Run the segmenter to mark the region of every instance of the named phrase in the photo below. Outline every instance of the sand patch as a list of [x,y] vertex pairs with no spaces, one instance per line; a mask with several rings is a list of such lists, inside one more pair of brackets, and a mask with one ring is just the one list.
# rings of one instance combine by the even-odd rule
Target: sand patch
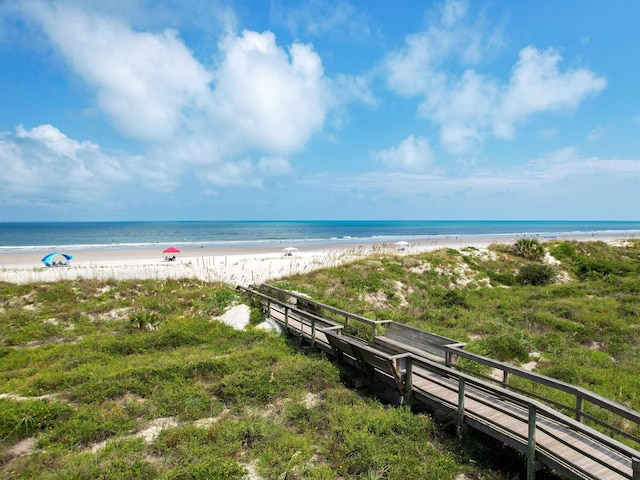
[[246,304],[242,304],[233,307],[228,310],[222,315],[218,317],[214,317],[213,320],[217,320],[222,322],[228,325],[237,330],[244,330],[249,323],[250,313],[250,309]]
[[11,447],[5,450],[6,455],[10,457],[16,457],[30,455],[34,450],[37,440],[33,437],[29,437],[31,438],[26,438],[20,441]]
[[116,439],[109,439],[96,444],[91,447],[91,452],[95,453],[103,448],[109,441],[118,440],[125,440],[135,438],[142,438],[146,443],[151,444],[155,440],[162,430],[169,428],[172,428],[178,425],[178,421],[173,417],[165,417],[159,418],[150,421],[144,429],[139,431],[132,435],[130,435]]

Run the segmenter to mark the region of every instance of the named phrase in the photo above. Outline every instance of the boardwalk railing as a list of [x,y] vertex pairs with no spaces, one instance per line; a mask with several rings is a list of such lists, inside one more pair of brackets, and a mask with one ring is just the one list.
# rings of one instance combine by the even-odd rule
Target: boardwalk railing
[[[640,430],[640,413],[625,406],[581,387],[570,384],[511,365],[457,348],[446,346],[445,349],[453,356],[461,357],[481,365],[492,368],[496,372],[501,372],[500,378],[481,374],[474,370],[466,368],[462,364],[458,364],[457,369],[471,373],[490,382],[498,382],[502,387],[539,400],[544,403],[560,410],[571,414],[577,421],[585,423],[591,422],[604,428],[613,434],[633,441],[636,445],[640,445],[640,439],[635,433]],[[625,430],[613,424],[620,425],[626,424],[636,428]],[[514,377],[520,380],[515,382],[510,381]],[[550,397],[555,390],[556,394],[554,399]],[[566,399],[564,403],[562,396]]]
[[302,310],[308,311],[313,310],[324,317],[340,323],[343,325],[345,331],[366,339],[372,341],[379,333],[381,327],[391,322],[388,320],[373,320],[318,302],[312,300],[304,296],[266,284],[262,284],[259,291],[267,292],[274,297],[278,296],[281,300],[290,303],[287,299],[294,299],[297,305]]
[[605,435],[536,400],[461,372],[456,369],[408,354],[406,360],[407,387],[416,399],[456,418],[458,426],[469,425],[517,449],[526,455],[528,478],[533,478],[540,462],[570,478],[640,480],[640,452]]
[[[268,293],[278,294],[279,299],[251,287],[237,288],[260,298],[267,314],[290,332],[311,343],[312,347],[319,348],[358,367],[371,380],[376,376],[396,386],[402,400],[427,405],[454,418],[459,427],[469,426],[489,435],[525,454],[528,480],[534,479],[536,470],[545,465],[571,479],[602,480],[640,480],[640,452],[585,423],[590,422],[613,433],[638,442],[638,437],[591,413],[594,406],[639,429],[640,413],[587,390],[449,345],[445,346],[447,363],[437,362],[410,352],[393,355],[347,333],[346,326],[335,321],[336,317],[346,318],[345,323],[359,323],[375,328],[376,321],[363,322],[361,317],[310,300],[287,291],[268,286]],[[498,377],[481,374],[471,367],[473,363],[501,373]],[[299,309],[297,298],[302,298],[314,307],[311,313],[307,304]],[[558,400],[554,392],[573,399],[571,403]],[[330,310],[334,314],[330,319],[320,315],[323,310]],[[296,306],[288,301],[296,298]]]

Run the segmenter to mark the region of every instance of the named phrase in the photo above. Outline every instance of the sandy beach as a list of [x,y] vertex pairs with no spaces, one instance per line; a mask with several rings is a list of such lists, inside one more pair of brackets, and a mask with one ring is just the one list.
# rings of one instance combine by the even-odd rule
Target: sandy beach
[[[514,235],[498,236],[453,236],[426,238],[410,241],[405,248],[400,249],[392,243],[329,243],[278,245],[255,247],[189,248],[177,253],[175,261],[166,261],[161,249],[125,249],[68,251],[74,257],[66,267],[46,267],[40,259],[50,251],[35,251],[0,254],[0,281],[16,283],[46,282],[84,278],[105,280],[195,278],[205,281],[220,281],[234,286],[260,283],[290,275],[334,266],[377,253],[393,253],[405,255],[446,248],[462,249],[466,247],[485,248],[492,244],[512,244],[522,236]],[[631,238],[640,238],[640,233],[588,232],[555,235],[551,237],[528,235],[542,242],[553,240],[601,241],[617,244]],[[293,247],[297,249],[292,255],[284,255],[283,247]]]

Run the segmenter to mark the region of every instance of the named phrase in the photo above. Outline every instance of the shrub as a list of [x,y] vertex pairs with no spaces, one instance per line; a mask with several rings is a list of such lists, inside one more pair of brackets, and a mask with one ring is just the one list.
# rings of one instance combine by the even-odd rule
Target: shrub
[[576,250],[575,246],[570,243],[562,242],[551,249],[550,253],[558,260],[569,260],[575,258],[576,254]]
[[529,264],[521,267],[516,279],[520,284],[525,285],[542,286],[550,284],[554,282],[556,277],[556,273],[552,266],[544,264]]
[[32,400],[20,401],[8,399],[0,399],[0,409],[3,413],[0,417],[0,443],[6,440],[12,440],[27,437],[37,432],[50,428],[60,420],[68,416],[72,412],[70,408],[58,402],[53,402],[42,400]]
[[584,258],[579,261],[576,269],[578,277],[583,281],[590,280],[596,280],[601,279],[610,275],[617,275],[626,273],[624,269],[619,262],[596,259]]
[[129,329],[132,331],[152,331],[157,330],[160,324],[158,316],[155,312],[142,311],[131,315],[129,319]]
[[522,238],[512,245],[509,251],[511,254],[531,260],[541,260],[544,256],[545,250],[538,240],[534,239]]
[[488,337],[481,342],[486,350],[489,356],[496,358],[502,361],[510,361],[514,360],[523,361],[528,361],[529,357],[529,346],[530,338],[528,334],[524,333],[516,333],[512,334],[504,334],[492,337]]

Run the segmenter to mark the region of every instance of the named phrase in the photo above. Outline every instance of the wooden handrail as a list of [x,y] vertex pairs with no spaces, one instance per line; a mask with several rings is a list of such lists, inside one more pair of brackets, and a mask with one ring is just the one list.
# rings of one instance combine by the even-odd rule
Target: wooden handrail
[[[372,320],[365,317],[330,306],[310,299],[304,296],[296,294],[286,290],[267,284],[261,284],[260,287],[280,293],[289,297],[292,297],[314,306],[345,318],[345,324],[368,335],[368,332],[357,328],[348,323],[350,319],[365,324],[373,329],[372,336],[377,335],[377,328],[380,326],[391,322],[391,320]],[[259,291],[255,288],[252,288],[253,291]]]
[[[563,414],[540,402],[464,373],[452,368],[415,355],[410,353],[406,355],[405,362],[410,363],[414,373],[416,367],[434,372],[458,382],[458,389],[464,383],[463,390],[468,392],[470,386],[477,388],[517,405],[525,409],[535,408],[536,414],[554,421],[565,426],[573,431],[578,432],[611,449],[630,460],[635,467],[640,452],[582,423]],[[459,398],[457,408],[462,408],[464,414],[464,398]],[[633,476],[628,478],[635,480],[639,478],[634,470]],[[458,410],[457,415],[461,415]]]
[[[311,326],[311,341],[313,346],[316,331],[324,332],[324,336],[341,338],[348,343],[358,342],[353,346],[358,352],[359,362],[366,360],[369,369],[378,368],[391,372],[402,397],[410,402],[413,395],[420,395],[423,401],[431,396],[427,390],[421,390],[424,380],[434,382],[452,392],[457,392],[455,401],[450,396],[433,397],[441,406],[455,415],[458,425],[469,424],[501,439],[526,454],[528,479],[535,477],[535,471],[541,462],[565,472],[573,478],[594,478],[586,467],[557,455],[557,450],[536,438],[552,438],[577,452],[590,462],[594,462],[628,480],[640,480],[640,452],[581,422],[586,418],[597,421],[611,431],[618,432],[614,427],[596,419],[583,411],[583,402],[589,402],[635,423],[640,423],[640,413],[588,390],[505,363],[463,350],[461,343],[444,344],[445,355],[453,361],[443,364],[412,353],[390,355],[379,350],[359,339],[343,332],[344,326],[251,288],[239,287],[239,289],[258,296],[267,302],[267,308],[284,309],[286,323],[289,311],[299,315],[301,342],[306,327]],[[576,397],[576,407],[567,406],[508,383],[508,375],[513,375],[558,390]],[[497,384],[488,377],[480,378],[477,373],[469,373],[454,363],[458,356],[503,371],[503,381]],[[508,428],[507,424],[473,407],[467,408],[466,402],[472,401],[476,404],[486,405],[494,411],[525,423],[525,430]],[[583,445],[594,452],[583,451],[572,440],[565,437],[569,431],[574,439],[581,438],[587,441]],[[616,459],[617,465],[610,465],[610,460],[601,458],[597,451],[606,451]],[[576,413],[576,420],[560,412],[565,408]],[[561,411],[556,410],[545,402],[559,405]],[[348,313],[331,308],[341,314]],[[426,370],[437,375],[425,374]],[[356,314],[347,317],[357,319]],[[310,303],[318,303],[304,299]]]
[[640,426],[640,413],[632,409],[589,390],[506,363],[451,346],[445,346],[445,351],[452,356],[462,357],[496,369],[502,370],[504,374],[502,384],[506,388],[514,388],[509,386],[506,375],[510,374],[566,393],[575,397],[576,406],[562,404],[556,400],[549,399],[539,394],[534,394],[537,398],[575,412],[576,420],[580,421],[585,417],[609,429],[614,432],[640,443],[640,438],[633,435],[588,414],[584,410],[584,401],[588,402]]

